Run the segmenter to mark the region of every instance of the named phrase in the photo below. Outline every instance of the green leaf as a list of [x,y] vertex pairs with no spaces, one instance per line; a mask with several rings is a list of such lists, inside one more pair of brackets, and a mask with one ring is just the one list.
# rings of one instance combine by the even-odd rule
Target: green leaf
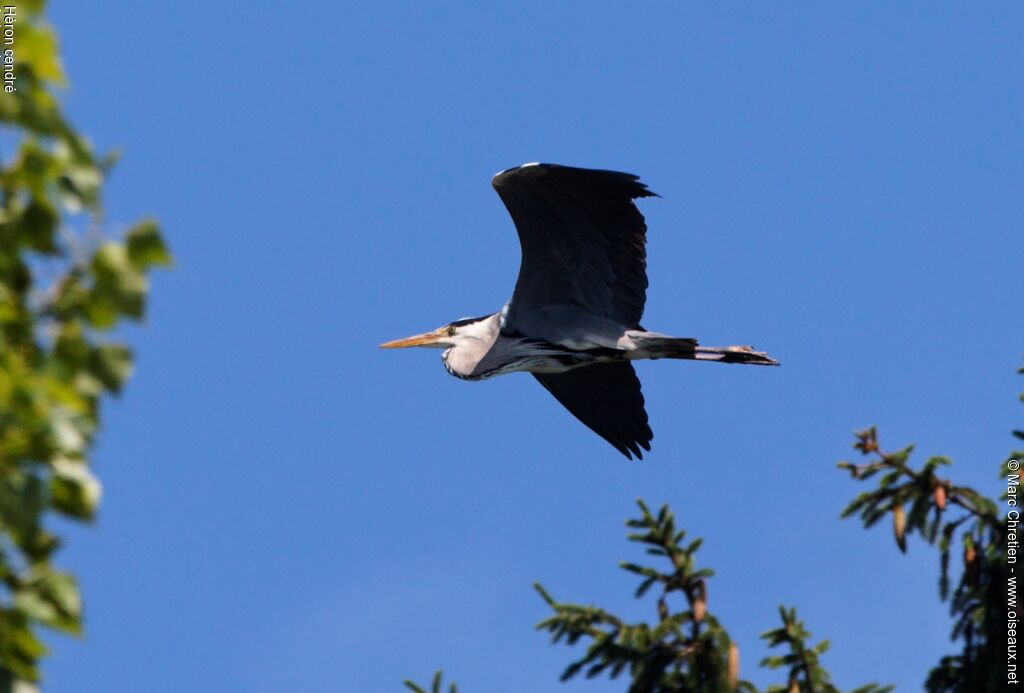
[[147,220],[137,225],[127,233],[125,241],[129,260],[136,269],[145,270],[153,266],[169,266],[172,262],[171,255],[162,238],[157,224],[153,221]]
[[97,280],[90,294],[87,310],[96,327],[111,327],[119,315],[138,318],[143,316],[144,298],[148,285],[145,276],[130,261],[125,246],[109,242],[104,244],[98,249],[93,258],[92,267]]
[[39,252],[50,254],[56,252],[54,233],[59,221],[59,216],[50,203],[44,198],[33,198],[22,214],[22,234],[29,247]]
[[98,479],[93,476],[84,462],[60,457],[52,463],[54,473],[51,478],[50,492],[54,509],[66,515],[80,519],[88,520],[94,517],[101,498],[102,488]]
[[113,392],[119,392],[122,386],[132,373],[133,361],[131,350],[121,344],[107,344],[96,348],[91,355],[89,372],[94,376],[109,390]]
[[57,50],[57,38],[53,31],[44,24],[19,22],[17,33],[17,52],[18,58],[22,65],[29,68],[40,78],[62,86],[65,81]]
[[32,618],[61,631],[79,635],[81,631],[81,600],[77,585],[73,577],[65,573],[43,570],[42,574],[28,583],[25,588],[16,592],[14,601],[17,606]]

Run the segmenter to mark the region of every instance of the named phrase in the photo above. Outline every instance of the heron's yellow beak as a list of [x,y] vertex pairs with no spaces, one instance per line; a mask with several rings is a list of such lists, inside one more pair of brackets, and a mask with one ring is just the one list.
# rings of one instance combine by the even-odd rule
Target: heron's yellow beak
[[429,346],[438,344],[445,335],[443,328],[431,332],[391,341],[380,344],[380,348],[392,349],[393,348],[401,348],[421,346]]

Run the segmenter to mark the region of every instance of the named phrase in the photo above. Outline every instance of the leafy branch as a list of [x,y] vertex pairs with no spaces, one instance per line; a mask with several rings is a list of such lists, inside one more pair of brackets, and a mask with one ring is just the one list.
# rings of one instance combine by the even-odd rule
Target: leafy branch
[[[715,616],[708,611],[707,581],[715,574],[711,569],[698,567],[696,555],[702,544],[701,538],[686,543],[686,531],[677,528],[674,515],[666,505],[655,514],[640,499],[640,517],[627,521],[629,541],[643,545],[647,554],[665,560],[668,566],[658,567],[625,562],[619,567],[641,578],[634,595],[639,599],[654,591],[656,619],[651,623],[630,623],[601,607],[558,602],[539,583],[533,586],[554,613],[536,626],[551,634],[552,643],[589,643],[583,655],[567,667],[560,678],[564,681],[583,673],[587,679],[606,674],[613,679],[628,673],[630,693],[680,693],[691,691],[757,693],[753,684],[740,678],[739,649]],[[807,641],[811,636],[797,619],[795,610],[779,607],[783,625],[762,635],[771,647],[788,646],[789,654],[765,658],[761,665],[773,669],[783,666],[790,667],[787,685],[770,687],[768,691],[792,691],[796,693],[833,693],[837,691],[818,659],[827,649],[827,641],[811,647]],[[857,689],[852,693],[884,693],[892,688],[870,684]],[[439,692],[440,672],[434,678],[434,693]],[[406,685],[418,693],[427,693],[407,680]]]
[[[788,609],[780,606],[779,611],[782,622],[782,627],[767,631],[760,636],[768,642],[769,647],[788,646],[789,654],[769,656],[763,659],[760,664],[771,669],[789,667],[788,680],[786,686],[774,685],[769,687],[765,693],[838,693],[838,689],[832,684],[830,675],[819,662],[819,657],[829,649],[829,642],[824,640],[813,646],[808,646],[811,634],[797,617],[795,608]],[[872,683],[853,690],[851,693],[886,693],[892,690],[894,686],[882,686]]]
[[16,90],[0,92],[0,126],[17,149],[0,164],[0,690],[31,690],[40,676],[38,663],[46,651],[35,629],[39,624],[75,636],[82,632],[82,602],[74,577],[52,565],[61,539],[45,526],[53,514],[78,522],[91,521],[97,512],[102,487],[89,468],[88,455],[100,423],[103,397],[118,393],[133,370],[131,349],[104,336],[124,321],[143,318],[150,270],[172,261],[155,223],[146,220],[130,228],[121,242],[105,240],[101,189],[113,164],[113,156],[96,156],[87,140],[64,119],[54,90],[65,83],[54,32],[42,19],[43,1],[18,3]]
[[[439,670],[434,675],[429,691],[409,680],[404,680],[404,685],[415,693],[442,693],[442,682],[443,672]],[[455,683],[451,683],[447,693],[457,693],[457,687]]]
[[[954,621],[951,638],[962,643],[962,653],[943,657],[926,679],[928,693],[974,693],[1003,689],[1006,675],[1006,608],[1011,581],[1010,564],[1016,562],[1016,548],[1009,545],[1013,516],[1001,516],[994,500],[939,474],[952,463],[947,457],[930,457],[920,469],[909,465],[913,445],[891,453],[880,448],[875,427],[856,432],[855,448],[867,459],[862,463],[838,462],[857,481],[879,480],[876,488],[859,494],[842,512],[844,519],[858,514],[866,529],[890,515],[896,544],[901,552],[907,552],[907,538],[916,534],[940,551],[939,598],[949,602]],[[607,673],[612,678],[629,673],[631,693],[680,693],[684,691],[757,691],[751,683],[739,679],[739,651],[717,619],[707,610],[707,583],[714,571],[697,567],[696,556],[702,540],[688,542],[666,505],[655,516],[643,501],[638,501],[641,517],[627,521],[630,541],[644,545],[647,554],[667,561],[663,568],[626,562],[619,566],[642,579],[634,593],[638,599],[655,590],[657,619],[650,623],[629,623],[599,606],[557,602],[539,583],[535,588],[554,613],[536,627],[551,634],[553,643],[588,643],[585,653],[564,670],[562,681],[583,673],[588,679]],[[779,607],[782,625],[761,635],[771,648],[783,648],[783,653],[767,656],[759,664],[770,669],[786,669],[786,684],[769,686],[764,693],[839,693],[819,659],[829,648],[828,640],[811,645],[811,635],[793,608]],[[999,474],[1007,486],[1002,498],[1010,507],[1018,507],[1019,466],[1024,450],[1013,451],[1002,463]],[[963,565],[955,588],[950,592],[951,547],[958,538],[962,548]],[[887,693],[892,687],[871,683],[854,689],[851,693]],[[440,671],[432,693],[440,693]],[[1014,430],[1013,436],[1024,441],[1024,431]],[[427,692],[406,681],[416,693]]]
[[[890,513],[897,547],[904,553],[907,548],[907,537],[916,533],[929,545],[938,546],[940,562],[939,597],[949,602],[953,623],[951,639],[962,643],[962,654],[945,656],[929,675],[925,686],[932,693],[995,690],[1004,684],[1005,652],[999,652],[1005,645],[1005,606],[1007,602],[1007,587],[1011,578],[1006,518],[1000,515],[995,501],[966,486],[957,485],[937,472],[952,463],[947,457],[930,457],[919,470],[908,464],[913,445],[896,452],[886,452],[879,446],[876,429],[872,427],[855,433],[855,448],[869,459],[861,465],[842,460],[838,466],[849,471],[854,480],[865,481],[880,473],[878,487],[862,493],[841,513],[844,519],[858,513],[866,529]],[[1005,501],[1020,479],[1014,467],[1024,456],[1024,451],[1015,450],[1003,461],[998,475],[1008,486],[1002,497]],[[952,548],[958,537],[962,550],[962,568],[955,588],[950,593],[950,567]],[[1017,439],[1024,439],[1024,433],[1017,429],[1013,433]]]
[[[614,679],[627,670],[633,681],[630,691],[669,691],[719,688],[723,690],[754,690],[750,683],[738,681],[738,650],[716,618],[708,612],[706,580],[715,574],[711,569],[697,567],[696,554],[703,541],[699,539],[684,544],[685,530],[677,530],[674,516],[665,505],[655,516],[643,501],[637,501],[642,516],[627,521],[627,526],[636,531],[628,535],[629,541],[644,545],[648,555],[664,558],[670,564],[666,570],[629,562],[619,564],[623,569],[642,578],[634,594],[639,599],[657,585],[656,620],[652,626],[644,622],[631,624],[597,607],[557,603],[539,583],[534,587],[555,613],[536,626],[551,633],[553,642],[565,641],[572,645],[582,638],[592,641],[583,657],[569,665],[561,677],[565,681],[584,671],[589,679],[606,672]],[[671,598],[679,605],[674,610]]]

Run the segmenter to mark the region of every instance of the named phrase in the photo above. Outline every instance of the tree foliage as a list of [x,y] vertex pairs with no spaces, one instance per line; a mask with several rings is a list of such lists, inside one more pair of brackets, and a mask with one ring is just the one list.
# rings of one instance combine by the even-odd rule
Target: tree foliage
[[77,636],[82,630],[81,598],[73,575],[57,569],[52,560],[61,542],[50,526],[53,515],[84,523],[95,517],[100,497],[100,484],[90,470],[88,455],[99,425],[103,397],[120,391],[132,369],[132,353],[127,346],[106,336],[124,320],[143,318],[150,270],[171,260],[156,224],[147,220],[130,227],[120,242],[105,238],[101,190],[114,158],[99,156],[62,114],[55,90],[65,84],[54,31],[42,20],[43,2],[18,2],[10,49],[14,64],[14,91],[0,91],[0,120],[4,145],[0,185],[0,614],[0,691],[38,680],[45,649],[36,629],[40,625]]
[[[879,475],[877,488],[859,495],[843,512],[843,518],[858,514],[867,529],[887,515],[891,516],[895,541],[900,551],[907,551],[907,537],[916,534],[939,551],[940,574],[938,587],[940,599],[949,602],[953,623],[951,639],[961,645],[960,654],[944,656],[927,678],[926,687],[930,693],[969,693],[1000,690],[1006,681],[1006,610],[1010,573],[1007,521],[1000,513],[995,501],[966,486],[959,486],[937,473],[952,462],[944,457],[930,457],[919,470],[908,464],[913,445],[888,454],[879,447],[876,428],[872,427],[857,433],[854,447],[870,460],[859,465],[844,461],[838,466],[848,470],[854,478],[863,481]],[[1024,450],[1014,450],[1001,464],[999,475],[1009,482],[1007,487],[1015,486],[1017,474],[1010,466],[1024,458]],[[958,542],[962,565],[956,585],[951,591],[950,567],[954,547]],[[1017,430],[1012,433],[1018,439],[1024,439],[1024,432]]]
[[[415,693],[444,693],[442,688],[443,684],[443,672],[439,670],[434,674],[429,691],[409,680],[404,681],[404,685]],[[457,693],[457,685],[453,682],[448,689],[448,693]]]
[[[700,538],[684,544],[686,531],[677,529],[673,513],[664,505],[655,516],[643,501],[638,501],[641,517],[627,521],[627,526],[636,531],[628,535],[629,540],[645,546],[647,554],[665,559],[668,565],[665,569],[628,562],[621,563],[621,568],[642,578],[634,594],[639,599],[656,587],[656,621],[631,624],[601,608],[556,602],[540,584],[534,586],[555,613],[536,626],[550,633],[554,643],[564,641],[571,646],[581,639],[590,643],[584,656],[569,665],[561,677],[566,680],[584,672],[589,679],[607,672],[613,679],[626,671],[632,682],[630,691],[730,690],[737,687],[744,691],[753,690],[749,683],[738,681],[738,650],[718,620],[707,608],[707,580],[713,576],[714,570],[697,567],[696,554],[703,542]],[[677,597],[677,607],[673,608],[672,600]]]
[[[842,512],[843,519],[858,514],[867,529],[889,516],[897,549],[906,552],[908,537],[916,535],[939,551],[939,599],[949,602],[953,623],[951,637],[962,652],[944,657],[928,674],[925,685],[929,693],[978,693],[1003,689],[1006,679],[1006,616],[1011,552],[1007,521],[994,500],[939,474],[952,463],[947,457],[930,457],[918,470],[909,465],[913,445],[891,453],[881,450],[875,427],[856,432],[855,448],[869,459],[861,464],[838,462],[856,481],[878,480],[877,488],[859,494]],[[626,562],[620,567],[642,578],[634,594],[638,599],[656,590],[656,617],[650,622],[630,623],[599,606],[557,602],[541,585],[534,586],[554,613],[536,626],[551,634],[553,643],[586,644],[585,653],[567,666],[561,678],[627,675],[629,693],[756,691],[754,685],[739,678],[739,650],[719,621],[708,611],[707,584],[714,571],[697,567],[696,554],[702,544],[700,538],[687,543],[667,505],[654,514],[639,500],[640,517],[626,522],[633,531],[628,538],[668,564],[662,568]],[[760,661],[761,666],[786,672],[785,682],[769,686],[764,693],[839,693],[819,659],[829,648],[828,640],[811,645],[811,636],[793,608],[779,607],[781,625],[760,635],[770,647],[783,650]],[[1008,484],[1002,500],[1015,499],[1023,450],[1014,450],[1002,463],[999,474]],[[962,567],[951,590],[953,545],[961,545]],[[851,693],[885,693],[893,688],[872,683],[857,688]],[[440,693],[441,677],[438,671],[431,693]],[[407,680],[406,685],[418,693],[427,692]],[[1024,431],[1015,430],[1012,435],[1024,441]]]
[[[623,561],[619,567],[641,578],[634,596],[640,599],[655,590],[655,617],[649,622],[630,623],[599,606],[557,602],[539,583],[535,588],[554,613],[536,626],[551,634],[552,642],[573,645],[582,642],[588,644],[583,655],[567,667],[560,678],[564,681],[581,674],[590,679],[605,674],[614,679],[625,674],[629,679],[628,693],[740,692],[758,693],[754,684],[740,678],[740,651],[719,620],[708,609],[708,582],[715,572],[710,568],[698,567],[696,555],[703,542],[699,538],[686,542],[686,532],[678,528],[674,515],[666,504],[655,515],[642,500],[638,501],[640,516],[625,523],[632,531],[627,540],[644,546],[647,554],[664,560],[663,568]],[[771,669],[786,668],[786,684],[767,688],[766,693],[781,691],[796,693],[838,693],[818,658],[828,647],[827,640],[812,646],[809,633],[791,608],[779,607],[782,626],[761,634],[771,647],[781,647],[785,653],[765,658],[760,664]],[[856,689],[851,693],[884,693],[892,689],[872,683]],[[405,684],[418,693],[427,692],[409,681]],[[440,684],[440,671],[434,678],[435,692]]]
[[[779,611],[782,622],[781,627],[763,633],[761,637],[767,641],[770,647],[786,646],[789,650],[786,654],[770,656],[763,659],[761,665],[773,669],[785,668],[788,672],[787,683],[783,685],[771,685],[766,689],[766,693],[837,693],[841,690],[833,685],[830,675],[820,663],[819,657],[829,649],[829,641],[824,640],[813,646],[809,646],[811,634],[797,617],[795,608],[788,609],[780,606]],[[893,686],[882,686],[872,683],[853,689],[852,693],[886,693],[892,690]]]

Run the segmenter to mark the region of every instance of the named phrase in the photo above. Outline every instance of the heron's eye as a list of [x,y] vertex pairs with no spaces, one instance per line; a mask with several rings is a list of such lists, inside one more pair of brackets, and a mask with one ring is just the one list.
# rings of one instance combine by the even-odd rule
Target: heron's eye
[[446,330],[446,334],[450,337],[455,335],[457,329],[453,326],[448,326]]

